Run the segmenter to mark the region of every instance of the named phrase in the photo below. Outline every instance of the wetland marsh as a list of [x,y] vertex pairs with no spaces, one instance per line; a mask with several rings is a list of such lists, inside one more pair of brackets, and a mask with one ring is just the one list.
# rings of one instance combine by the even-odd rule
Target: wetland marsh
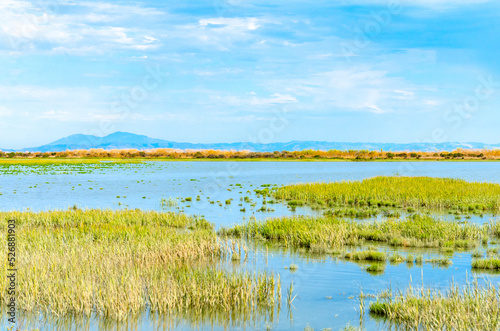
[[[411,312],[419,299],[431,310],[438,303],[431,300],[428,291],[459,303],[467,300],[472,290],[490,302],[497,295],[499,268],[499,226],[500,173],[494,162],[414,162],[363,163],[341,162],[99,162],[75,162],[22,164],[1,164],[0,200],[2,219],[15,218],[18,222],[21,263],[20,270],[31,270],[21,277],[19,305],[23,307],[26,323],[42,329],[68,329],[68,325],[78,325],[75,329],[243,329],[299,330],[306,328],[342,330],[348,325],[365,329],[386,329],[399,324],[408,326],[408,317],[394,318]],[[422,316],[421,325],[434,327],[430,313]],[[487,318],[484,325],[493,328],[495,322]],[[480,318],[487,311],[479,308],[475,317]],[[460,314],[460,303],[452,308]]]

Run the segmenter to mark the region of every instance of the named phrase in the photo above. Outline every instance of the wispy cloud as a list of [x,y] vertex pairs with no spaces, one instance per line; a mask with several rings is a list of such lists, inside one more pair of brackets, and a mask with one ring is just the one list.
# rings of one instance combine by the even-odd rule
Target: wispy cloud
[[[189,130],[182,126],[188,122],[191,133],[195,130],[200,140],[213,134],[216,126],[222,140],[239,140],[234,136],[223,136],[230,131],[235,135],[247,130],[246,122],[266,121],[275,109],[285,109],[316,129],[304,128],[303,136],[325,133],[323,139],[328,139],[331,126],[324,119],[359,125],[359,140],[375,120],[390,118],[402,128],[407,120],[427,128],[442,117],[443,111],[474,92],[478,77],[493,75],[495,82],[500,80],[497,43],[500,4],[492,0],[401,0],[399,12],[382,24],[373,14],[388,9],[386,0],[318,1],[313,2],[265,0],[140,1],[109,0],[89,1],[59,0],[56,7],[44,7],[46,1],[4,0],[0,2],[0,58],[5,69],[0,79],[0,121],[14,133],[22,129],[44,134],[34,120],[75,132],[81,126],[96,127],[101,121],[111,121],[122,129],[141,127],[146,135],[152,126],[176,135],[168,139],[190,140]],[[132,89],[141,89],[149,68],[158,66],[169,76],[124,118],[116,115],[113,102],[131,94]],[[481,104],[482,128],[497,122],[498,100],[493,97]],[[468,130],[480,136],[494,135],[497,128],[481,129],[477,123]],[[342,52],[342,45],[359,45],[353,57]],[[380,133],[389,139],[398,140],[394,133],[385,130]],[[350,134],[349,130],[339,127],[338,134]]]
[[255,95],[248,97],[233,96],[215,97],[214,99],[222,102],[232,106],[266,106],[275,105],[296,103],[298,102],[297,98],[289,94],[274,93],[270,97],[266,98],[255,96]]
[[317,105],[321,109],[329,111],[336,109],[344,111],[364,111],[378,113],[388,112],[393,110],[392,102],[398,95],[394,88],[402,85],[401,79],[388,77],[387,72],[370,70],[351,70],[345,69],[313,74],[308,77],[284,81],[278,80],[271,83],[273,87],[284,86],[283,90],[291,93],[309,101],[309,105]]
[[449,8],[453,8],[461,6],[474,5],[490,2],[494,2],[494,0],[399,0],[395,1],[379,0],[350,0],[348,1],[342,1],[337,4],[341,6],[344,5],[351,5],[380,6],[417,6],[442,9]]
[[[0,20],[2,20],[2,27],[0,31],[0,39],[3,39],[2,48],[7,49],[22,50],[26,52],[64,52],[83,55],[95,52],[107,52],[122,49],[130,49],[145,50],[157,48],[161,41],[154,36],[154,32],[140,24],[166,14],[156,9],[138,6],[122,5],[100,2],[92,2],[66,3],[62,4],[55,9],[41,7],[26,1],[12,1],[8,0],[0,6]],[[69,11],[73,14],[65,13]]]

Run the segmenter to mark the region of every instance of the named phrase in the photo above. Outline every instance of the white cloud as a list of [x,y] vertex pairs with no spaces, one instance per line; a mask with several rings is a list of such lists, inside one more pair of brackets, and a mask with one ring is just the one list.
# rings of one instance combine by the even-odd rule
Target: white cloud
[[335,55],[332,53],[323,53],[325,54],[320,54],[308,55],[307,58],[309,60],[323,60],[332,58]]
[[389,5],[387,4],[395,5],[412,6],[433,7],[444,8],[448,8],[466,5],[472,5],[489,2],[493,2],[495,0],[399,0],[395,1],[379,0],[350,0],[349,5],[357,4],[358,5]]
[[71,88],[67,87],[63,88],[51,88],[39,86],[26,85],[16,86],[0,86],[0,99],[4,102],[46,102],[73,101],[83,102],[90,99],[92,96],[91,92],[87,89],[83,88]]
[[126,17],[135,16],[133,17],[142,16],[155,16],[164,14],[165,13],[155,8],[150,8],[136,5],[132,5],[116,4],[108,2],[80,1],[74,3],[75,6],[81,6],[90,8],[96,12],[105,13],[112,17],[113,16],[119,16]]
[[135,49],[143,51],[156,48],[161,41],[154,36],[154,32],[138,25],[165,14],[153,8],[146,8],[138,6],[120,5],[102,2],[80,2],[76,4],[62,4],[78,7],[77,14],[60,14],[58,10],[53,11],[49,8],[38,7],[30,2],[5,0],[0,5],[0,20],[2,24],[0,31],[0,39],[6,41],[3,48],[16,50],[46,52],[54,51],[58,53],[63,50],[75,54],[85,55],[92,50],[99,52],[121,49]]
[[259,22],[260,20],[254,17],[250,18],[224,18],[220,17],[216,18],[203,19],[199,20],[199,25],[202,27],[213,26],[221,28],[223,27],[232,30],[257,30],[260,26]]
[[394,93],[396,93],[395,98],[403,100],[408,100],[413,99],[414,96],[414,92],[410,91],[402,90],[394,90]]
[[197,47],[204,46],[214,47],[218,50],[227,51],[234,45],[238,43],[242,44],[247,48],[260,42],[262,38],[255,32],[269,22],[268,19],[251,17],[247,18],[243,17],[229,18],[220,18],[213,18],[201,19],[195,24],[186,24],[173,27],[169,35],[180,42],[188,42]]
[[154,43],[159,41],[159,40],[153,37],[149,36],[144,36],[144,42],[148,44]]
[[319,73],[303,78],[285,80],[276,80],[268,83],[270,89],[281,89],[282,92],[301,97],[303,101],[298,105],[303,109],[309,109],[329,111],[339,110],[348,111],[363,111],[377,113],[385,113],[395,111],[405,101],[411,100],[416,103],[415,88],[400,78],[390,77],[385,70],[358,69],[343,69]]
[[[74,112],[59,110],[50,110],[35,116],[38,120],[48,120],[62,122],[110,122],[110,121],[114,122],[122,120],[123,116],[119,114],[111,114],[104,112],[100,111],[74,111]],[[127,118],[132,120],[136,118],[135,114],[130,114]]]
[[230,74],[240,74],[244,72],[242,69],[236,68],[221,68],[219,69],[214,69],[200,70],[196,70],[192,71],[197,75],[200,76],[212,76]]
[[249,98],[234,96],[215,97],[216,100],[219,100],[229,105],[234,106],[266,106],[282,104],[290,104],[299,102],[293,95],[287,94],[274,93],[268,98],[260,98],[255,95]]
[[15,113],[12,110],[5,107],[4,106],[0,106],[0,118],[3,117],[5,117],[13,115]]

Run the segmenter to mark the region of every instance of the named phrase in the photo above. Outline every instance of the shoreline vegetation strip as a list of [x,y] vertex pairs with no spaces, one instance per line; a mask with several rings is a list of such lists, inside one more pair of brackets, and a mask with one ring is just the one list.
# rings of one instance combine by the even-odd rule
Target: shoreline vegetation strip
[[161,149],[120,149],[108,150],[100,149],[78,150],[71,150],[60,152],[6,152],[0,151],[0,160],[42,160],[101,159],[120,160],[124,159],[165,160],[275,160],[293,160],[312,161],[317,160],[326,161],[330,160],[361,161],[387,161],[396,160],[401,161],[408,160],[412,161],[461,160],[473,161],[492,160],[500,160],[500,149],[489,150],[485,149],[477,150],[459,149],[452,151],[426,152],[422,151],[382,151],[360,150],[313,150],[260,152],[229,150],[183,150],[159,148]]
[[[30,212],[0,212],[1,219],[16,219],[19,257],[17,269],[25,271],[19,273],[17,305],[22,311],[60,316],[87,316],[96,315],[113,320],[123,320],[146,311],[153,314],[183,314],[194,323],[198,323],[209,314],[217,314],[235,322],[255,319],[263,314],[273,312],[281,302],[281,285],[279,276],[265,272],[244,272],[227,270],[218,265],[221,261],[242,259],[245,252],[234,241],[232,245],[218,239],[211,223],[201,218],[190,217],[182,214],[135,210],[77,210]],[[0,268],[0,304],[5,307],[9,298],[6,294],[7,278],[5,268]],[[2,222],[0,226],[0,240],[5,241],[7,224]]]

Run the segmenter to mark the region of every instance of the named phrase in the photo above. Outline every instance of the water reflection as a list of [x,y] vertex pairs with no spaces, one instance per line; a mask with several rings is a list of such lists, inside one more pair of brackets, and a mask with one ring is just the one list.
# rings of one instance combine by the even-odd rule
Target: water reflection
[[[129,316],[127,319],[118,321],[103,318],[94,314],[92,316],[70,315],[62,317],[51,315],[19,312],[17,318],[17,330],[79,331],[84,330],[115,331],[155,330],[204,329],[229,330],[244,329],[259,329],[263,326],[267,326],[272,327],[279,318],[280,309],[271,310],[261,309],[257,311],[235,311],[229,314],[215,311],[207,311],[200,313],[194,313],[187,311],[169,315],[161,314],[152,314],[147,312],[134,316]],[[0,316],[2,330],[6,330],[10,323],[6,323],[6,316],[3,311]]]

